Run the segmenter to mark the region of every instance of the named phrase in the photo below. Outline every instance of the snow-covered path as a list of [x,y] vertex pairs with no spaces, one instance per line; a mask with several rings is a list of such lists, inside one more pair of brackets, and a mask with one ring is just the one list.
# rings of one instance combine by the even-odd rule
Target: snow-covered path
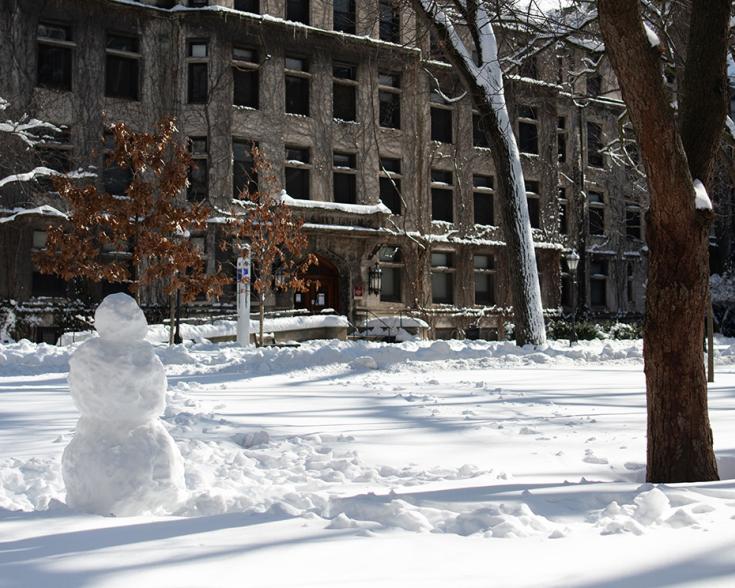
[[190,499],[169,517],[112,518],[83,515],[66,509],[58,462],[78,416],[69,398],[65,372],[69,349],[19,344],[0,348],[0,508],[0,579],[0,586],[457,586],[604,586],[733,585],[735,581],[735,481],[735,438],[735,341],[720,341],[717,380],[710,392],[711,412],[722,483],[657,487],[642,485],[645,454],[645,411],[640,342],[587,343],[571,351],[559,344],[542,353],[502,344],[439,342],[395,346],[322,342],[298,348],[244,352],[233,347],[206,345],[158,350],[169,375],[169,405],[165,419],[185,458]]

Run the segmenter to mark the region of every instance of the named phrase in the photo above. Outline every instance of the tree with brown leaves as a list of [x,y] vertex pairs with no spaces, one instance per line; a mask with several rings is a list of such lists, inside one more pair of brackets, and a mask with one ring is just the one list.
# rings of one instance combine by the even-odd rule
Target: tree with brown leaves
[[[189,205],[179,199],[187,183],[187,176],[191,161],[187,148],[180,138],[172,118],[160,122],[153,133],[135,132],[123,123],[113,124],[110,128],[114,135],[115,145],[108,157],[108,164],[129,170],[132,178],[124,195],[108,194],[90,183],[80,184],[64,177],[54,178],[55,188],[67,205],[68,222],[60,226],[49,227],[46,249],[34,256],[41,272],[57,274],[64,279],[81,278],[96,282],[126,283],[139,302],[143,286],[157,284],[169,300],[172,318],[178,292],[185,303],[201,295],[217,298],[228,278],[220,273],[207,275],[205,262],[196,246],[189,237],[192,231],[206,230],[209,209],[199,204]],[[108,251],[118,252],[111,256]]]
[[[274,291],[296,290],[302,292],[308,289],[304,276],[309,267],[318,263],[315,254],[304,254],[308,246],[308,238],[303,229],[304,220],[295,218],[291,210],[281,199],[281,195],[260,189],[250,190],[246,188],[240,193],[244,212],[233,212],[228,227],[233,239],[232,247],[237,251],[243,243],[249,243],[253,271],[251,286],[259,301],[259,329],[258,344],[262,347],[264,339],[264,309],[267,296]],[[270,163],[264,158],[257,147],[253,146],[251,151],[253,158],[253,172],[261,181],[260,185],[274,185]]]

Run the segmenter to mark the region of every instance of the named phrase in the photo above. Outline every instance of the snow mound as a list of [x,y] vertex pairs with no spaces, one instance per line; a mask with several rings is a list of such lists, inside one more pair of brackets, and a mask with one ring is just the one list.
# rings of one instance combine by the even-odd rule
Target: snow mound
[[57,459],[39,458],[34,458],[24,461],[13,458],[0,460],[0,509],[27,511],[47,510],[54,501],[60,501],[65,497],[60,465]]
[[64,451],[63,460],[63,475],[67,493],[67,504],[71,507],[87,512],[125,516],[141,514],[164,514],[173,505],[178,505],[182,500],[181,490],[184,486],[184,472],[179,453],[172,439],[161,422],[156,419],[130,429],[110,426],[104,421],[82,417],[79,422],[73,439]]
[[[707,490],[703,489],[698,492],[686,489],[679,491],[662,486],[643,485],[639,489],[640,491],[629,504],[620,504],[616,501],[611,502],[606,508],[596,513],[592,518],[603,535],[629,533],[640,535],[650,528],[665,527],[676,529],[687,528],[706,528],[711,521],[722,520],[724,515],[707,495]],[[729,492],[721,497],[732,497]]]

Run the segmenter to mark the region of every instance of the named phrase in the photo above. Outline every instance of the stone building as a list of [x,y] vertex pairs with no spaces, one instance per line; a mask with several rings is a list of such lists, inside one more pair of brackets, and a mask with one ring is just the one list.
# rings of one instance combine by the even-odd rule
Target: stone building
[[[256,143],[274,171],[274,180],[261,179],[260,189],[288,191],[290,205],[305,219],[312,250],[320,258],[308,294],[281,294],[268,303],[275,308],[334,309],[356,321],[368,315],[414,314],[428,320],[440,337],[470,332],[493,338],[511,314],[502,222],[494,201],[493,161],[479,128],[482,123],[425,26],[413,13],[381,0],[189,0],[186,6],[163,0],[0,0],[0,94],[21,110],[66,128],[38,154],[49,164],[66,170],[94,164],[104,187],[112,192],[125,190],[126,171],[105,166],[105,124],[122,120],[143,131],[168,114],[189,139],[195,164],[186,198],[226,211],[251,179],[250,147]],[[579,310],[602,316],[639,315],[643,309],[645,254],[642,215],[646,195],[637,171],[634,144],[620,141],[622,104],[599,46],[589,39],[571,38],[530,56],[507,75],[507,98],[521,150],[544,306],[553,315],[573,305],[571,280],[563,259],[573,247],[583,253],[579,271]],[[44,244],[44,231],[58,205],[51,194],[18,186],[2,191],[0,299],[19,301],[25,309],[38,308],[33,337],[54,340],[59,327],[48,305],[73,296],[70,285],[34,271],[30,253]],[[218,248],[223,231],[215,221],[199,239],[210,269],[233,262]],[[371,291],[370,272],[378,263],[382,271],[381,292]],[[111,284],[84,287],[95,297],[109,292]],[[514,35],[499,31],[506,51],[514,47]],[[143,299],[155,304],[154,290]],[[219,304],[232,303],[231,291]]]

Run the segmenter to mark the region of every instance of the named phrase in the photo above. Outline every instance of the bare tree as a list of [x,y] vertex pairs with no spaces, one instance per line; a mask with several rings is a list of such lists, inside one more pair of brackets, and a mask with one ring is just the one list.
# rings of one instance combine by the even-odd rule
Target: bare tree
[[484,130],[491,148],[497,176],[497,192],[503,216],[508,266],[514,270],[510,272],[511,291],[515,317],[515,336],[517,344],[544,344],[546,339],[540,290],[520,156],[505,100],[503,74],[499,58],[497,42],[491,21],[491,16],[483,1],[475,0],[449,0],[441,4],[433,0],[413,0],[414,9],[424,16],[443,41],[445,53],[468,90],[481,117],[485,121]]
[[[598,0],[600,26],[610,60],[617,76],[640,147],[650,193],[650,206],[647,216],[647,236],[650,253],[644,336],[644,356],[648,405],[648,480],[654,482],[676,482],[718,479],[707,405],[707,387],[702,354],[703,329],[708,287],[708,236],[713,213],[703,187],[711,185],[713,165],[725,120],[727,93],[725,69],[730,8],[730,0],[692,0],[688,28],[687,54],[681,85],[678,122],[661,72],[661,50],[655,34],[643,22],[639,0]],[[695,192],[701,196],[695,204]]]

